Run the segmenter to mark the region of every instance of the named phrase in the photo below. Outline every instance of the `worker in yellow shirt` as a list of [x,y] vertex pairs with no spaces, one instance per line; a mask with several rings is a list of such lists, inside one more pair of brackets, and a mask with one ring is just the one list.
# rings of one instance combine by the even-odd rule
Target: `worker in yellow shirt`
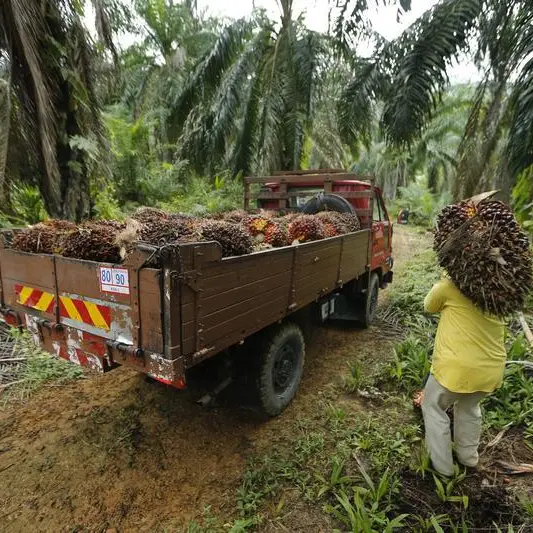
[[478,448],[481,434],[482,416],[479,402],[502,384],[506,357],[504,342],[504,323],[497,318],[484,313],[459,291],[450,279],[444,278],[435,285],[425,298],[424,307],[427,313],[440,313],[431,370],[423,393],[422,407],[426,436],[426,445],[434,468],[446,477],[454,473],[450,421],[446,411],[452,404],[454,408],[454,430],[455,452],[458,461],[465,466],[474,467],[479,463]]

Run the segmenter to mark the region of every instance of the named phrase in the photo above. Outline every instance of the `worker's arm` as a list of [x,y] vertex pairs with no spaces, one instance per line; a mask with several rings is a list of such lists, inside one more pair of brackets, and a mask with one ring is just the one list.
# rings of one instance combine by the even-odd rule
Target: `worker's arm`
[[446,291],[446,286],[445,282],[441,281],[434,285],[430,291],[427,295],[424,301],[424,308],[425,312],[430,313],[436,313],[440,312],[443,308],[447,298]]

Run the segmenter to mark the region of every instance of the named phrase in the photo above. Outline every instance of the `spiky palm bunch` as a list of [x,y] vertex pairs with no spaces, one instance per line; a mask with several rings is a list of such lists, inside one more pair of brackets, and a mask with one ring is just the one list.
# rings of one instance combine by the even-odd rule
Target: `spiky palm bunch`
[[12,248],[27,252],[51,254],[60,252],[62,239],[69,233],[76,230],[76,225],[72,222],[60,220],[47,220],[17,233],[14,237],[11,244]]
[[265,243],[270,245],[274,247],[281,247],[285,246],[289,244],[289,239],[287,226],[283,224],[277,220],[273,220],[268,226],[265,232]]
[[121,261],[120,247],[117,244],[117,235],[126,228],[126,224],[114,221],[89,221],[78,226],[76,230],[71,232],[62,240],[61,247],[61,255],[78,259],[113,263],[117,263]]
[[[322,211],[316,214],[324,223],[333,226],[333,227],[337,234],[343,234],[349,232],[348,223],[344,218],[342,214],[334,211]],[[328,231],[331,232],[331,230]]]
[[224,213],[223,218],[225,221],[237,224],[240,224],[248,215],[247,211],[240,209],[242,210],[235,210]]
[[325,235],[323,224],[319,218],[313,215],[299,215],[290,222],[288,226],[289,241],[292,242],[297,241],[301,243],[323,239]]
[[509,208],[501,202],[487,200],[477,204],[466,202],[453,206],[447,206],[439,215],[434,244],[440,264],[447,272],[459,290],[481,309],[497,316],[503,317],[522,309],[526,299],[533,286],[532,259],[527,235],[522,231]]
[[253,250],[253,242],[250,236],[241,226],[223,221],[205,221],[199,228],[199,233],[202,240],[207,241],[215,241],[219,243],[222,249],[222,256],[227,257],[250,254]]

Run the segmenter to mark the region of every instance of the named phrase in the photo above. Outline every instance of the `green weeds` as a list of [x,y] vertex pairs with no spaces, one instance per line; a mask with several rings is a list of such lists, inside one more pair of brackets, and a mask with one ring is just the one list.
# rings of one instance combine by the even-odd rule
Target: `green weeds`
[[36,345],[28,332],[21,332],[14,329],[5,333],[3,341],[4,346],[10,345],[11,356],[4,360],[0,359],[0,365],[3,374],[9,375],[10,382],[6,383],[1,398],[4,403],[24,399],[28,397],[42,387],[50,383],[61,384],[69,381],[83,378],[85,374],[83,369],[79,366],[55,357],[46,352]]
[[394,359],[389,368],[389,374],[399,385],[404,392],[410,393],[422,387],[424,380],[428,374],[431,366],[430,359],[432,351],[432,346],[414,334],[409,334],[405,340],[398,344],[394,350]]

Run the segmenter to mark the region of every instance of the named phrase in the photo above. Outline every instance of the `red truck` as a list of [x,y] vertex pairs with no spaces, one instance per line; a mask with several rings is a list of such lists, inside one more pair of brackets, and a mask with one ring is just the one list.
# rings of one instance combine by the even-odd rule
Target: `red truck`
[[[245,207],[311,212],[326,209],[357,213],[361,224],[359,231],[314,242],[266,250],[243,256],[222,258],[220,245],[215,242],[196,242],[159,249],[140,243],[122,264],[108,264],[49,255],[20,252],[9,247],[10,231],[3,231],[0,246],[0,310],[2,318],[12,326],[27,328],[42,347],[56,356],[104,372],[124,364],[178,389],[186,386],[188,373],[215,355],[231,360],[238,351],[251,363],[247,367],[260,408],[268,415],[277,415],[289,404],[298,389],[304,364],[305,344],[300,323],[302,311],[316,310],[321,321],[332,318],[359,321],[367,327],[375,317],[379,290],[392,281],[392,226],[379,189],[352,174],[336,170],[279,173],[273,176],[245,178]],[[160,260],[155,269],[151,260],[156,252]]]

